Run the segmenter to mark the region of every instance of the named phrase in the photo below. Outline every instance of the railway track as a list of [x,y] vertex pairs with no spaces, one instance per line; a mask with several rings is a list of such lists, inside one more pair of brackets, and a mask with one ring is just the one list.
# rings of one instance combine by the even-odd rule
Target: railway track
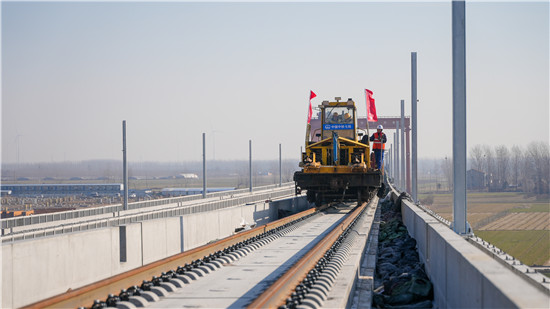
[[301,304],[308,304],[313,307],[320,306],[327,297],[341,267],[348,256],[357,234],[353,229],[357,222],[374,218],[365,216],[366,210],[375,211],[378,200],[375,196],[370,202],[355,207],[351,204],[334,205],[321,211],[311,209],[201,247],[173,256],[31,305],[25,308],[76,308],[80,307],[93,308],[115,307],[120,308],[150,307],[161,308],[188,307],[282,307],[293,308]]

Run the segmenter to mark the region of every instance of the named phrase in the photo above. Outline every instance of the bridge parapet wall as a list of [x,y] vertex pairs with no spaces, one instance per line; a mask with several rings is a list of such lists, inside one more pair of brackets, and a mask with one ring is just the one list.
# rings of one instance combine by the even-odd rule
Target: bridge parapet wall
[[[548,290],[543,285],[538,286],[527,280],[508,267],[499,262],[486,252],[469,242],[466,238],[457,234],[446,225],[430,215],[413,203],[404,199],[401,203],[402,217],[410,235],[416,239],[419,255],[434,286],[434,302],[437,308],[548,308],[550,301]],[[392,200],[397,201],[397,192],[392,191]]]

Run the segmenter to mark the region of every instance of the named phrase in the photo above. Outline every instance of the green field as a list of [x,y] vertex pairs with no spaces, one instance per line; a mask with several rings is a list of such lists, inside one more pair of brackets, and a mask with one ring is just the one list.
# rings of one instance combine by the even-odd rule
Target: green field
[[550,230],[539,230],[537,231],[475,231],[476,236],[478,236],[494,245],[527,265],[549,265],[548,263],[550,259]]

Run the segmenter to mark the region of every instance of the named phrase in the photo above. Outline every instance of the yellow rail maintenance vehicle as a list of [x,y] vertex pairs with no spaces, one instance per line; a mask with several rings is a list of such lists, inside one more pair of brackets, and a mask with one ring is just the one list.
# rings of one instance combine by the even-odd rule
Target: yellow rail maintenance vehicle
[[296,189],[296,194],[300,194],[302,190],[307,190],[307,200],[319,206],[325,203],[336,201],[367,201],[383,186],[382,175],[379,170],[371,168],[370,145],[368,139],[368,121],[365,129],[357,127],[357,111],[355,103],[351,98],[342,103],[340,97],[335,97],[336,102],[323,101],[319,108],[320,128],[314,128],[308,123],[306,133],[305,152],[302,153],[302,160],[299,165],[303,170],[295,172],[294,177]]

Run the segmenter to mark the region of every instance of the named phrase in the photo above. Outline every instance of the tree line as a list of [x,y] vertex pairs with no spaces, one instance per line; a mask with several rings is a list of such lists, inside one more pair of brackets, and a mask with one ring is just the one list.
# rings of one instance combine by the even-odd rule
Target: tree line
[[[468,162],[470,168],[484,173],[485,177],[485,186],[491,191],[502,191],[510,188],[527,193],[546,194],[550,192],[550,150],[548,142],[532,142],[525,147],[514,145],[510,147],[503,145],[492,147],[488,145],[476,145],[470,148]],[[444,159],[441,163],[441,169],[447,179],[449,186],[452,186],[453,175],[452,174],[452,160]]]

